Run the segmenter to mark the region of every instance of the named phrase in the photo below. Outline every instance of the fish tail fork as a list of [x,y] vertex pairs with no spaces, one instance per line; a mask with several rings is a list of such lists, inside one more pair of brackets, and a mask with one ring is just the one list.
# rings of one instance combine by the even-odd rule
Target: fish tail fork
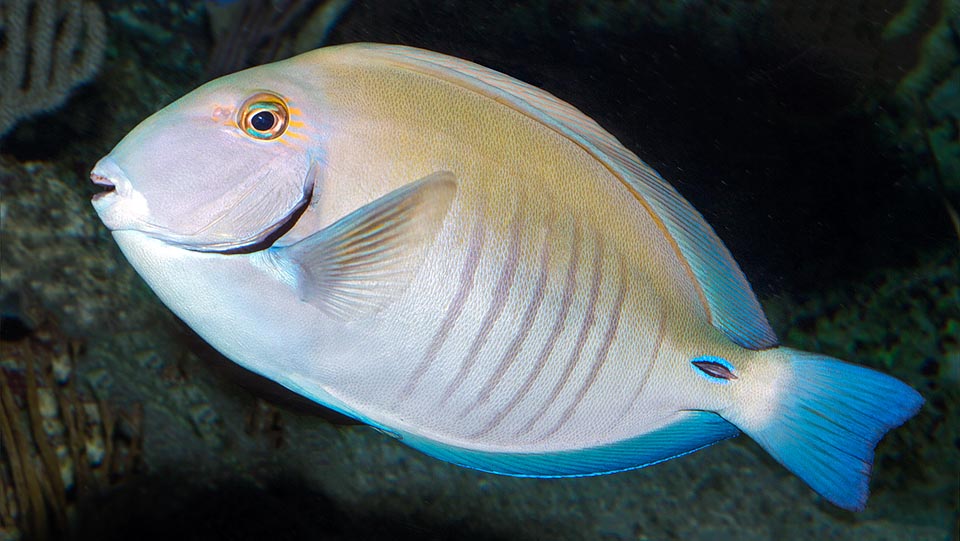
[[781,463],[827,500],[845,509],[859,511],[864,509],[869,492],[869,481],[876,445],[886,432],[900,425],[917,413],[924,399],[913,389],[896,379],[867,368],[824,356],[786,348],[778,348],[769,352],[786,360],[780,374],[762,420],[755,418],[736,424]]

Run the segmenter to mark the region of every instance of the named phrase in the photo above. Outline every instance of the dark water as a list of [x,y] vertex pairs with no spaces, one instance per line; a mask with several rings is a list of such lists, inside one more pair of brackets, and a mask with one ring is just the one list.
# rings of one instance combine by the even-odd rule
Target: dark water
[[[98,2],[105,17],[105,56],[94,75],[49,112],[25,114],[0,140],[3,203],[0,272],[2,279],[4,369],[13,375],[44,353],[17,354],[46,320],[59,322],[63,339],[85,344],[74,360],[78,381],[121,413],[143,407],[139,461],[95,486],[68,489],[60,505],[48,504],[49,516],[68,506],[70,520],[47,528],[49,537],[236,539],[285,538],[324,539],[766,539],[770,538],[949,539],[957,537],[960,440],[956,416],[960,375],[960,238],[950,215],[960,199],[960,10],[955,0],[712,2],[374,0],[349,2],[328,33],[307,30],[321,1],[264,2],[115,1]],[[587,113],[655,168],[703,213],[740,263],[785,343],[861,362],[906,380],[928,399],[921,414],[879,444],[871,501],[863,514],[846,513],[824,502],[745,438],[638,472],[563,481],[509,479],[456,468],[415,453],[368,429],[333,425],[313,408],[232,366],[176,321],[131,271],[86,201],[97,190],[86,180],[92,164],[143,118],[213,76],[289,54],[287,40],[300,35],[313,45],[368,41],[409,44],[467,58],[548,90]],[[38,525],[0,521],[0,539],[14,539]],[[13,468],[9,447],[0,448],[0,467]],[[11,32],[3,30],[0,59],[10,48]],[[254,394],[282,403],[277,409],[255,400]],[[5,107],[27,109],[4,92]]]

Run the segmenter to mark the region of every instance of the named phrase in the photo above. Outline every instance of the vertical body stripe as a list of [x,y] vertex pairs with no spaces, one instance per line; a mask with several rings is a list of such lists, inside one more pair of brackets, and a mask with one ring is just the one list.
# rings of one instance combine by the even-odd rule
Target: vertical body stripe
[[472,435],[472,437],[481,437],[496,428],[510,412],[512,412],[529,391],[538,377],[542,374],[543,369],[551,355],[561,334],[564,329],[571,306],[576,288],[576,278],[579,267],[581,236],[580,231],[575,222],[572,225],[572,245],[560,302],[560,310],[548,338],[541,349],[531,370],[520,388],[505,407],[479,431]]
[[653,349],[649,357],[646,368],[635,391],[622,410],[615,419],[614,423],[618,422],[624,418],[641,396],[659,357],[659,353],[666,333],[666,313],[661,313],[659,321],[658,329]]
[[435,362],[441,348],[461,314],[474,285],[475,276],[480,260],[485,232],[482,222],[482,216],[478,216],[472,229],[466,254],[459,278],[459,287],[448,307],[442,323],[430,343],[422,360],[400,392],[394,404],[401,402],[413,394],[430,366]]
[[520,256],[520,247],[521,219],[519,209],[514,216],[510,227],[506,261],[494,289],[492,299],[483,320],[479,331],[472,342],[468,353],[456,375],[446,388],[438,404],[442,407],[459,388],[467,378],[489,337],[494,325],[501,315],[509,297],[510,290],[514,281]]
[[474,403],[464,409],[460,414],[461,419],[487,401],[493,391],[500,382],[505,374],[514,364],[532,328],[538,312],[543,302],[545,290],[549,277],[549,269],[550,245],[553,232],[553,222],[551,221],[546,228],[539,258],[539,273],[529,302],[523,314],[519,330],[495,369],[487,379]]
[[567,361],[562,375],[555,385],[552,391],[536,413],[515,435],[519,436],[528,433],[545,414],[563,390],[580,359],[581,354],[596,319],[596,310],[602,281],[603,267],[603,246],[602,239],[597,234],[594,250],[592,281],[586,313],[577,338],[575,346]]
[[571,417],[595,381],[607,358],[608,353],[618,330],[625,298],[628,287],[627,273],[624,262],[619,260],[619,271],[620,281],[616,300],[609,314],[606,331],[600,348],[592,364],[587,377],[578,390],[575,398],[568,406],[561,417],[549,431],[542,435],[540,439],[545,439],[557,432]]

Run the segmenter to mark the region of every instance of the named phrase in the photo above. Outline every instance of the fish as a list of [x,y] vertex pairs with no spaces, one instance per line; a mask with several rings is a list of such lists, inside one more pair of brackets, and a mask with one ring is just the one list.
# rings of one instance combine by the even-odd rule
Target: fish
[[94,166],[90,179],[103,189],[91,204],[131,265],[170,309],[211,345],[237,364],[440,460],[490,473],[537,478],[590,476],[636,469],[687,454],[744,432],[822,497],[845,510],[864,510],[876,444],[919,411],[924,400],[912,387],[872,369],[781,345],[740,267],[704,218],[658,173],[580,110],[541,89],[466,60],[407,46],[359,43],[324,48],[212,80],[147,118]]

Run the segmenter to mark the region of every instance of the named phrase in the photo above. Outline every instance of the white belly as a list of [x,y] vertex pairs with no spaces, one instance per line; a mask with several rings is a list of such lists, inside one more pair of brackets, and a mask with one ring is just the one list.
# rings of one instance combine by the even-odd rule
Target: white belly
[[[495,238],[479,221],[467,233],[466,243],[452,227],[445,228],[414,282],[399,300],[371,320],[348,322],[335,321],[297,297],[295,290],[257,262],[257,255],[226,255],[189,252],[132,231],[113,234],[132,264],[170,308],[219,351],[241,365],[324,404],[381,427],[462,447],[493,450],[563,450],[618,441],[660,427],[685,399],[676,392],[663,392],[678,353],[670,341],[665,313],[654,293],[635,280],[619,256],[592,231],[572,233],[573,221],[557,224],[549,235],[534,228],[513,227],[510,239]],[[550,258],[562,258],[563,273],[544,273]]]

